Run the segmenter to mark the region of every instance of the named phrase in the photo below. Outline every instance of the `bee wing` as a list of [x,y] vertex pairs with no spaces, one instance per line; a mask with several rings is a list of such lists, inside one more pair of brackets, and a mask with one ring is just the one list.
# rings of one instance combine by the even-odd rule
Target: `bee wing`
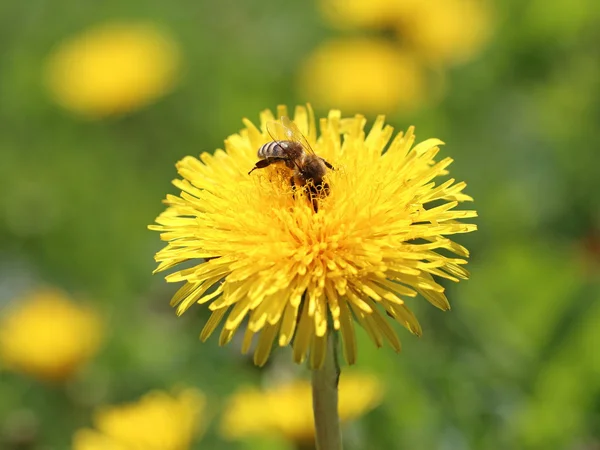
[[271,121],[266,124],[266,128],[268,133],[274,142],[278,142],[286,140],[290,140],[290,137],[288,136],[286,128],[283,125],[281,121]]
[[300,144],[307,153],[313,154],[315,153],[306,138],[299,129],[294,122],[290,120],[287,116],[282,116],[280,121],[274,121],[267,123],[267,130],[272,139],[277,142],[285,140],[292,141]]
[[281,116],[281,123],[285,130],[287,137],[287,139],[301,144],[307,153],[315,155],[315,153],[311,146],[306,138],[300,130],[295,123],[286,116]]

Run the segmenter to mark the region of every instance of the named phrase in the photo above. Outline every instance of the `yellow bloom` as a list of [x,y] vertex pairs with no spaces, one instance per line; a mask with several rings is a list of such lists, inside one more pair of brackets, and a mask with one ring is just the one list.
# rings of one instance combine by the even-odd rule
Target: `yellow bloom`
[[[492,12],[486,0],[375,0],[368,1],[360,0],[319,0],[319,6],[325,19],[332,26],[339,27],[396,28],[402,44],[410,51],[431,63],[460,63],[474,56],[490,38],[492,26]],[[336,78],[342,78],[353,72],[341,72],[344,76],[336,74]]]
[[96,414],[94,422],[97,430],[86,429],[78,430],[73,439],[73,450],[185,450],[189,448],[194,437],[198,430],[198,423],[205,405],[205,398],[201,393],[193,389],[187,389],[174,396],[164,392],[157,391],[147,394],[137,402],[124,405],[107,407]]
[[486,44],[490,37],[492,28],[492,17],[491,10],[485,0],[409,0],[402,3],[402,7],[398,10],[397,23],[399,36],[413,47],[415,53],[424,59],[432,63],[461,63],[473,57]]
[[60,44],[48,58],[45,77],[50,92],[58,103],[68,109],[86,116],[99,117],[128,112],[149,104],[172,89],[179,67],[179,51],[172,39],[152,24],[109,23],[88,30],[82,34]]
[[[200,158],[186,157],[176,165],[183,179],[173,182],[182,191],[180,196],[167,195],[168,209],[157,218],[158,225],[151,226],[169,244],[157,254],[158,272],[192,259],[195,265],[166,276],[168,282],[186,282],[171,300],[180,315],[195,303],[207,304],[212,313],[200,336],[205,341],[225,318],[219,344],[226,345],[248,317],[242,351],[249,351],[254,334],[260,334],[253,358],[257,366],[266,363],[275,339],[281,347],[293,343],[294,359],[301,363],[309,352],[312,368],[321,366],[325,354],[327,329],[340,330],[347,362],[356,361],[355,319],[379,347],[386,341],[398,352],[401,344],[385,313],[416,334],[421,334],[421,327],[404,302],[419,293],[439,309],[450,308],[442,287],[434,280],[433,275],[455,281],[467,278],[466,259],[451,257],[449,252],[467,258],[468,251],[445,236],[473,231],[476,225],[459,223],[458,219],[476,217],[475,211],[454,210],[461,201],[473,200],[462,192],[467,184],[450,179],[438,185],[432,180],[446,174],[452,158],[434,162],[442,142],[432,138],[412,147],[415,139],[412,128],[392,140],[393,128],[385,125],[381,115],[367,134],[363,115],[342,119],[339,111],[331,111],[327,119],[320,119],[320,138],[311,108],[297,107],[294,120],[315,151],[337,168],[325,175],[331,192],[321,200],[316,214],[304,195],[294,195],[284,165],[247,173],[255,165],[257,148],[270,140],[265,125],[275,118],[270,111],[263,111],[259,129],[245,119],[246,128],[225,140],[225,151],[217,150],[214,155],[203,153]],[[288,115],[285,107],[279,107],[277,116]]]
[[15,302],[14,307],[7,309],[5,315],[0,320],[0,360],[4,366],[15,371],[23,372],[42,379],[51,380],[61,380],[69,377],[96,353],[101,341],[101,321],[97,314],[88,308],[72,303],[65,294],[57,290],[46,289],[34,292],[30,295]]
[[344,110],[373,112],[380,111],[391,112],[401,107],[405,112],[420,106],[424,101],[426,96],[424,75],[417,61],[408,53],[401,51],[396,45],[383,39],[371,38],[343,38],[325,42],[305,61],[300,71],[299,82],[299,89],[302,95],[313,100],[319,106],[337,105]]
[[[220,427],[222,435],[229,439],[238,439],[250,436],[280,434],[296,441],[305,441],[313,439],[314,431],[311,386],[308,381],[299,380],[292,383],[279,386],[263,391],[253,388],[245,388],[232,395],[224,411]],[[339,415],[342,422],[351,421],[363,415],[380,404],[384,388],[375,376],[348,372],[341,376],[339,386]]]

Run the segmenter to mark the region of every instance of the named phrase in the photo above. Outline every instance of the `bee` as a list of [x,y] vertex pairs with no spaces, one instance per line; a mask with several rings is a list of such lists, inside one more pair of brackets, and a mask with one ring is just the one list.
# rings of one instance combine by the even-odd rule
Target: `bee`
[[276,163],[282,164],[293,172],[290,182],[294,191],[299,187],[306,187],[315,213],[318,209],[317,198],[321,195],[327,195],[329,191],[329,185],[324,179],[328,169],[333,170],[333,166],[315,153],[305,137],[294,123],[287,116],[282,116],[280,120],[267,123],[267,131],[273,140],[261,146],[258,150],[257,155],[259,159],[249,173],[257,169],[264,168]]

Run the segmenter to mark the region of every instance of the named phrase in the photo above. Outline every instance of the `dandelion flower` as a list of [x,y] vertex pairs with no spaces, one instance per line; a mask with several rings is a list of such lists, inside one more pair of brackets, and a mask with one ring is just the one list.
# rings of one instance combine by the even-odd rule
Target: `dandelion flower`
[[123,450],[188,450],[198,430],[198,422],[201,417],[205,404],[204,396],[195,389],[187,389],[175,395],[160,391],[151,392],[134,403],[118,406],[107,407],[97,412],[94,419],[95,429],[83,429],[78,431],[73,438],[73,450],[104,450],[108,449]]
[[[320,136],[311,108],[297,107],[293,119],[316,153],[335,166],[325,177],[330,189],[329,196],[320,199],[316,214],[304,195],[294,194],[284,165],[248,172],[257,161],[256,150],[271,139],[266,130],[267,123],[275,119],[271,111],[263,111],[259,128],[245,119],[246,128],[225,140],[225,151],[185,158],[176,165],[181,178],[173,182],[182,194],[166,196],[167,209],[149,229],[159,231],[167,246],[156,254],[159,272],[191,260],[192,266],[167,275],[167,282],[185,282],[171,300],[179,315],[195,304],[207,304],[212,313],[200,336],[205,341],[223,321],[219,344],[227,344],[244,323],[243,352],[250,351],[254,334],[260,335],[254,351],[254,363],[264,365],[275,341],[281,347],[292,343],[295,362],[301,362],[310,354],[310,367],[321,368],[325,355],[328,330],[340,331],[346,360],[351,364],[356,360],[355,322],[363,327],[378,348],[386,341],[398,352],[401,344],[386,314],[419,336],[422,327],[404,302],[419,294],[441,310],[449,309],[448,299],[435,277],[458,281],[469,275],[463,267],[469,252],[447,236],[474,231],[475,225],[462,223],[458,220],[477,216],[474,211],[456,210],[459,202],[473,200],[462,192],[466,183],[448,179],[438,184],[433,179],[446,174],[452,158],[435,161],[441,140],[431,138],[413,146],[415,139],[413,128],[392,138],[393,130],[380,115],[369,131],[365,131],[366,119],[360,115],[344,119],[336,109],[319,121]],[[287,115],[286,107],[278,107],[277,117]]]
[[483,0],[438,0],[418,1],[412,0],[404,3],[397,16],[397,27],[400,37],[423,59],[432,64],[453,64],[465,62],[475,56],[489,40],[492,28],[492,15],[488,4]]
[[404,52],[391,42],[376,38],[341,38],[325,42],[310,55],[303,64],[299,76],[299,91],[305,97],[314,99],[315,104],[319,106],[336,105],[344,110],[374,112],[378,111],[391,112],[400,108],[407,112],[421,105],[426,99],[425,76],[416,60],[410,53]]
[[76,113],[92,117],[101,117],[125,113],[137,109],[150,103],[167,93],[173,88],[179,65],[179,52],[176,44],[170,37],[153,24],[117,23],[108,23],[93,28],[60,44],[48,58],[45,76],[47,85],[54,99],[62,106]]
[[[224,411],[220,427],[222,435],[228,439],[240,439],[251,436],[280,434],[296,442],[305,442],[313,440],[315,432],[312,407],[310,382],[304,380],[298,380],[291,383],[278,386],[263,391],[253,388],[244,388],[233,394]],[[348,372],[340,378],[339,389],[339,417],[342,422],[352,421],[362,416],[380,404],[383,393],[383,387],[380,381],[372,375]]]
[[61,291],[50,289],[42,289],[14,302],[14,306],[7,309],[4,316],[0,319],[0,360],[4,366],[12,370],[25,373],[41,379],[58,381],[68,378],[92,357],[97,351],[101,342],[102,328],[100,319],[96,312],[88,308],[74,303]]

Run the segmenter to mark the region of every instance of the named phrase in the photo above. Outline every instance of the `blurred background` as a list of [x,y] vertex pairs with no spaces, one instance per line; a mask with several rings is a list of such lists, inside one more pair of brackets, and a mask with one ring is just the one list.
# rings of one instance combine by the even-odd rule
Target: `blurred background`
[[600,450],[600,121],[600,4],[595,0],[426,0],[316,0],[311,2],[150,0],[87,2],[71,0],[4,0],[0,6],[0,446],[6,450],[112,449],[311,449],[311,428],[305,369],[293,365],[288,350],[278,350],[267,368],[259,371],[235,344],[219,349],[216,337],[201,345],[197,337],[207,317],[207,309],[195,308],[178,319],[167,303],[177,287],[152,274],[154,253],[162,247],[158,235],[145,229],[162,210],[161,199],[177,190],[170,185],[178,159],[221,147],[224,139],[242,128],[242,116],[256,121],[262,109],[311,102],[321,116],[333,107],[348,115],[364,113],[371,121],[382,112],[399,131],[415,124],[418,140],[436,136],[447,143],[441,154],[453,156],[452,176],[467,183],[479,214],[479,231],[457,239],[471,250],[471,280],[447,287],[453,310],[444,314],[421,299],[411,306],[424,327],[422,339],[400,330],[404,348],[398,356],[389,347],[377,350],[360,334],[359,363],[342,376],[341,408],[347,449],[545,449]]

